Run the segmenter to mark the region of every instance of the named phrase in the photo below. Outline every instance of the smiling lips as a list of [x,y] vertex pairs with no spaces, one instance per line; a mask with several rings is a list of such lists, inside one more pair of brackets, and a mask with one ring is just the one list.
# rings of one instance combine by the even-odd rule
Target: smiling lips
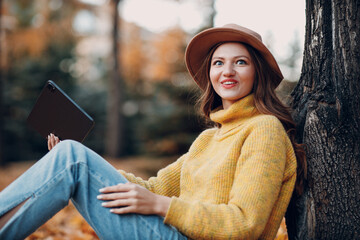
[[222,86],[223,87],[228,89],[233,87],[238,84],[238,81],[237,81],[233,79],[226,79],[220,82]]

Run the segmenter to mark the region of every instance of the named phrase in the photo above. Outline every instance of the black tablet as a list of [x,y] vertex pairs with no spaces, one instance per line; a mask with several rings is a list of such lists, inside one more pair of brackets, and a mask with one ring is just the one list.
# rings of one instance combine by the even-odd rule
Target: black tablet
[[51,133],[59,137],[60,140],[70,139],[82,142],[86,137],[94,125],[94,120],[83,110],[51,80],[49,80],[42,90],[27,120],[28,124],[37,131],[45,138]]

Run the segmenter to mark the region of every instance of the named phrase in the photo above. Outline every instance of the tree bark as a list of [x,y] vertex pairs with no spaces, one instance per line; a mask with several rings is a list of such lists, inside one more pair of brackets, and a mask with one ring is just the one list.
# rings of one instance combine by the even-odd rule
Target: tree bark
[[299,198],[293,197],[287,213],[288,234],[290,239],[360,239],[360,93],[360,0],[306,0],[306,29],[304,53],[302,72],[299,82],[292,94],[293,100],[294,119],[297,124],[298,140],[305,143],[308,167],[308,181],[304,195]]
[[112,71],[108,86],[107,113],[107,120],[106,143],[106,155],[110,157],[118,157],[122,155],[123,151],[123,135],[124,121],[122,111],[122,105],[124,90],[124,84],[121,77],[120,73],[119,52],[119,35],[120,31],[119,22],[119,14],[118,7],[120,0],[113,0],[113,30],[112,34],[113,44],[113,52]]

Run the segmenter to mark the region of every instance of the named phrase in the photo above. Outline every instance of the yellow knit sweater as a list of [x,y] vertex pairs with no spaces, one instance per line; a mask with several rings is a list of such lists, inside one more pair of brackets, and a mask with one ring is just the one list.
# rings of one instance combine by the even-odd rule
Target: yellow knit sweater
[[173,225],[181,232],[192,239],[274,239],[291,197],[296,179],[296,160],[292,145],[281,123],[276,117],[258,113],[254,106],[252,94],[234,103],[228,110],[221,110],[211,113],[210,117],[213,121],[221,124],[220,128],[209,129],[202,132],[192,145],[187,153],[172,164],[158,172],[157,177],[152,177],[147,182],[131,174],[120,171],[128,180],[143,186],[155,193],[172,197],[171,203],[166,216],[163,222]]

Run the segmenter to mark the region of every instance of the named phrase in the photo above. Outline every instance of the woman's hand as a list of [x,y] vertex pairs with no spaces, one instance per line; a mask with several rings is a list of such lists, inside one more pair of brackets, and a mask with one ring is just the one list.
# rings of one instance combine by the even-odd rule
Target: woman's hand
[[61,141],[60,140],[58,137],[51,133],[52,134],[48,135],[47,140],[48,140],[47,142],[49,151],[57,144]]
[[111,212],[118,214],[135,213],[148,215],[149,214],[154,214],[159,215],[165,217],[170,204],[171,198],[163,196],[153,193],[145,188],[139,185],[132,183],[128,182],[128,183],[107,187],[99,190],[102,194],[98,195],[98,199],[106,201],[102,203],[102,206],[109,208],[111,208]]

